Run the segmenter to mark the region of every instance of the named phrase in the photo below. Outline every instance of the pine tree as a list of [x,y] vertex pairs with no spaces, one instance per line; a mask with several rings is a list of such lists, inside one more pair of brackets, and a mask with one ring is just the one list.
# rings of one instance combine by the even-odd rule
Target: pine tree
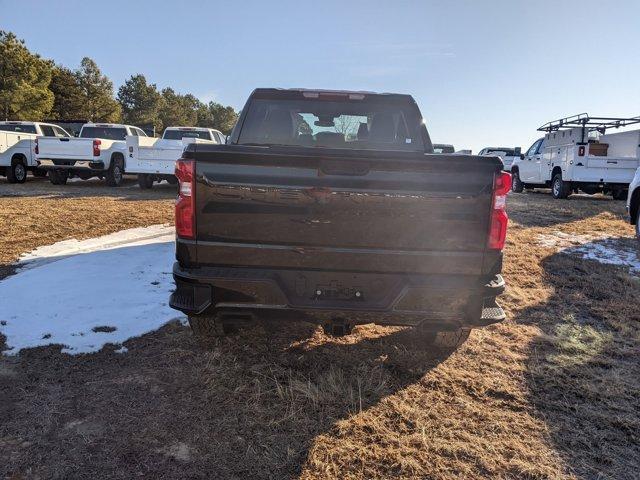
[[28,120],[40,120],[47,116],[52,107],[54,98],[53,94],[48,87],[51,80],[52,62],[43,59],[38,55],[31,53],[25,45],[23,40],[19,40],[13,33],[0,30],[0,118],[5,119]]

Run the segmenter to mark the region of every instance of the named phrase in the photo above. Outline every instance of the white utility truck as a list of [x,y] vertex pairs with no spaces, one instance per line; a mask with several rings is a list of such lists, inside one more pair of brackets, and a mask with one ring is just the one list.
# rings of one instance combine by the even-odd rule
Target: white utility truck
[[54,137],[67,138],[71,135],[58,125],[39,122],[17,121],[1,121],[0,126],[0,175],[4,175],[10,183],[25,183],[27,176],[27,172],[31,171],[35,176],[45,176],[46,172],[37,168],[35,149],[37,137]]
[[636,236],[640,242],[640,167],[636,171],[635,176],[629,186],[627,201],[627,210],[629,214],[629,220],[631,224],[635,226]]
[[515,160],[520,158],[521,152],[521,147],[510,148],[508,147],[486,147],[479,152],[478,155],[485,156],[498,156],[502,160],[505,171],[511,171],[512,164]]
[[571,194],[580,191],[589,194],[601,193],[610,194],[616,199],[621,200],[626,199],[629,186],[639,165],[640,149],[640,130],[629,131],[607,134],[607,130],[640,123],[640,117],[624,118],[592,117],[585,113],[554,121],[541,126],[538,130],[546,133],[544,137],[536,140],[527,152],[512,164],[512,188],[514,192],[521,192],[524,188],[551,187],[553,198],[566,198]]
[[127,136],[148,137],[142,129],[131,125],[98,123],[88,123],[83,125],[78,138],[46,138],[38,139],[36,155],[39,168],[47,170],[51,183],[58,185],[66,183],[68,178],[75,175],[82,179],[88,179],[95,176],[105,179],[107,184],[111,186],[119,186],[122,182],[125,170],[126,140]]
[[187,144],[194,143],[225,143],[225,136],[217,130],[200,127],[167,127],[161,139],[150,137],[126,136],[127,155],[125,169],[127,173],[137,173],[139,186],[145,189],[152,188],[154,181],[166,180],[172,184],[178,183],[175,174],[175,163],[180,157]]

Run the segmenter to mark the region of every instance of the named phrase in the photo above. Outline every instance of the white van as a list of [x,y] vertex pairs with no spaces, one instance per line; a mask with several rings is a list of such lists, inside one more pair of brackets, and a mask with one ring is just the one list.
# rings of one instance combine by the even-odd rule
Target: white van
[[629,186],[639,165],[640,149],[640,130],[606,134],[607,130],[640,123],[640,117],[625,118],[591,117],[586,113],[547,123],[537,130],[548,132],[533,144],[526,153],[514,161],[512,168],[512,188],[514,192],[522,192],[523,188],[551,187],[553,198],[566,198],[572,193],[580,191],[589,194],[601,193],[610,194],[616,199],[622,200],[626,199]]

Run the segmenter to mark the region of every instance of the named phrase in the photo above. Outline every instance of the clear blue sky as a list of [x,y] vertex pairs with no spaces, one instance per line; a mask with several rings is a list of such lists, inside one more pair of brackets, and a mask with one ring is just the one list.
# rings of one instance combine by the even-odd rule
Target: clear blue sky
[[640,115],[640,1],[545,0],[361,1],[261,1],[215,2],[193,1],[61,1],[0,0],[0,28],[15,32],[35,52],[75,69],[83,56],[92,56],[117,87],[132,74],[142,73],[159,87],[171,86],[178,91],[241,108],[252,88],[262,86],[350,89],[410,93],[416,97],[434,141],[477,150],[485,146],[529,146],[537,137],[535,128],[549,120],[585,111],[595,115]]

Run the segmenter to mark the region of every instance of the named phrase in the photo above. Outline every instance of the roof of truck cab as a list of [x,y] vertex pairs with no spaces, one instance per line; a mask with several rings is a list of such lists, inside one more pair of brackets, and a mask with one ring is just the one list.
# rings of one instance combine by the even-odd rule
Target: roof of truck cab
[[114,128],[127,128],[125,127],[134,128],[138,128],[140,127],[135,127],[131,125],[122,124],[108,123],[96,123],[90,122],[83,125],[82,124],[82,128],[87,127],[93,127]]
[[38,125],[36,124],[43,125],[54,125],[46,122],[26,121],[15,121],[11,120],[13,121],[0,121],[0,124],[5,125]]
[[320,89],[294,88],[284,89],[286,88],[255,88],[251,95],[252,96],[270,95],[288,97],[286,96],[298,97],[306,93],[310,93],[344,95],[366,95],[392,97],[414,98],[411,95],[407,94],[384,92],[378,92],[359,90],[342,90]]
[[182,130],[203,131],[219,131],[217,130],[212,128],[204,127],[200,127],[180,126],[170,126],[172,127],[168,127],[164,130]]

